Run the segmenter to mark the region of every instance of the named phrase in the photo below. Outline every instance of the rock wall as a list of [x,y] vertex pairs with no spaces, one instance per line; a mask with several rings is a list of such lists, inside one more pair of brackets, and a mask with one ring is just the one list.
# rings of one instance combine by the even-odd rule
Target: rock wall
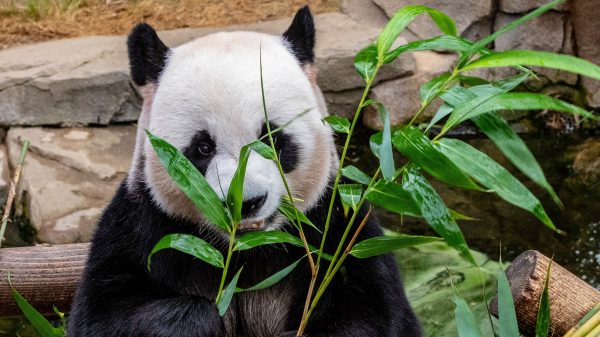
[[[46,42],[0,51],[0,202],[6,194],[9,166],[14,168],[23,138],[32,142],[19,188],[17,210],[28,218],[35,232],[35,241],[51,243],[81,242],[89,240],[97,217],[127,171],[134,141],[134,126],[140,107],[140,99],[129,78],[124,36],[98,36]],[[406,0],[344,0],[340,12],[316,15],[318,43],[316,48],[318,77],[331,113],[346,116],[352,115],[360,98],[363,83],[353,69],[353,59],[356,52],[374,40],[383,26],[398,8],[415,2]],[[600,65],[600,38],[598,20],[600,9],[595,0],[575,0],[507,34],[496,41],[494,48],[498,50],[513,48],[546,50],[578,55]],[[418,89],[422,83],[451,68],[456,56],[446,53],[418,52],[405,55],[382,70],[370,96],[384,102],[391,112],[393,124],[405,122],[419,106]],[[471,0],[465,1],[423,0],[416,2],[441,9],[456,19],[458,28],[463,36],[473,39],[481,38],[538,6],[547,0]],[[543,70],[541,83],[529,83],[533,89],[565,91],[588,107],[600,109],[600,82],[558,72]],[[161,37],[169,46],[176,46],[201,36],[220,30],[253,30],[275,34],[282,33],[291,20],[287,19],[235,27],[188,29],[160,32]],[[401,37],[399,43],[439,34],[427,17],[417,19]],[[363,119],[363,124],[374,129],[381,126],[376,112],[366,110]],[[13,244],[20,243],[18,230],[13,228],[8,232]],[[492,77],[505,74],[486,73]]]

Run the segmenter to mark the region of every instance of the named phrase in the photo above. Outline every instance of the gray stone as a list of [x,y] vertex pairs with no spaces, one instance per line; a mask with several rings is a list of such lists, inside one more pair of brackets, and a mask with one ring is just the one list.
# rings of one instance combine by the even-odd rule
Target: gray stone
[[[567,53],[572,50],[571,29],[565,30],[568,16],[564,13],[554,12],[549,12],[524,24],[514,29],[499,37],[495,42],[495,50],[500,51],[515,49],[523,49],[548,51],[558,53]],[[578,80],[578,76],[571,73],[552,69],[535,67],[534,70],[547,79],[540,84],[533,86],[544,85],[548,82],[563,82],[574,86]],[[495,23],[495,31],[519,18],[521,15],[514,15],[498,13]],[[494,70],[497,76],[504,77],[516,73],[511,69],[505,68]]]
[[[464,33],[468,28],[477,22],[491,18],[492,10],[492,0],[474,0],[458,1],[436,0],[424,0],[417,3],[440,10],[454,19],[458,30],[460,34]],[[407,28],[412,31],[420,38],[427,38],[440,35],[440,31],[432,20],[425,13],[414,20]],[[415,1],[407,0],[374,0],[374,2],[382,8],[390,18],[394,15],[397,10],[405,6],[415,4]]]
[[353,89],[337,92],[325,92],[324,96],[327,106],[329,114],[334,115],[342,116],[348,118],[353,118],[355,112],[357,107],[360,102],[361,97],[363,90],[361,89]]
[[17,202],[26,213],[37,233],[36,239],[41,242],[58,244],[89,241],[99,215],[102,209],[115,193],[117,187],[127,172],[135,140],[135,126],[113,126],[108,128],[70,128],[60,129],[38,128],[10,128],[7,138],[7,142],[10,161],[14,166],[24,138],[31,141],[30,151],[25,162],[17,195]]
[[365,22],[376,27],[383,27],[389,20],[384,11],[371,0],[344,0],[341,6],[341,11],[345,14],[357,21]]
[[[575,38],[577,42],[577,55],[596,64],[600,64],[600,28],[600,22],[597,17],[600,17],[600,7],[597,0],[578,0],[573,2],[572,16]],[[592,107],[596,108],[600,107],[600,84],[598,81],[582,76],[582,83],[586,90],[588,103]]]
[[[84,37],[79,38],[47,42],[8,49],[0,52],[0,125],[58,125],[67,126],[132,121],[138,117],[140,104],[138,96],[130,83],[124,37]],[[379,28],[360,23],[341,13],[327,13],[316,16],[318,40],[316,50],[316,64],[322,68],[318,79],[325,91],[339,91],[363,86],[362,81],[353,68],[353,59],[356,52],[371,43],[379,32]],[[251,30],[280,35],[290,23],[289,19],[273,21],[241,26],[232,26],[221,29],[210,28],[182,29],[159,33],[168,46],[176,46],[201,36],[220,30]],[[385,67],[380,80],[395,78],[409,73],[414,64],[409,57]],[[339,38],[349,36],[353,38]]]
[[[421,104],[420,102],[419,89],[421,85],[432,79],[436,76],[452,69],[456,56],[452,54],[442,54],[429,51],[413,52],[417,63],[417,69],[414,75],[404,78],[384,82],[373,88],[370,97],[383,103],[387,108],[390,113],[390,121],[392,125],[397,125],[409,121],[412,117],[419,109]],[[364,111],[363,118],[363,123],[367,126],[374,129],[381,129],[383,125],[379,117],[377,110],[373,108],[368,108]],[[437,104],[433,104],[417,119],[420,121],[428,119],[432,117],[437,108]]]
[[574,159],[572,166],[573,174],[568,180],[569,185],[573,186],[577,189],[589,190],[597,194],[600,193],[597,187],[600,186],[600,139],[590,138],[580,145]]
[[[501,11],[509,13],[525,13],[537,8],[548,3],[548,1],[544,0],[500,0],[499,2]],[[564,11],[568,10],[568,6],[565,2],[555,8],[555,10]]]
[[6,150],[6,146],[0,144],[0,207],[3,207],[6,201],[7,193],[9,188],[10,180],[10,173],[8,163],[8,159]]

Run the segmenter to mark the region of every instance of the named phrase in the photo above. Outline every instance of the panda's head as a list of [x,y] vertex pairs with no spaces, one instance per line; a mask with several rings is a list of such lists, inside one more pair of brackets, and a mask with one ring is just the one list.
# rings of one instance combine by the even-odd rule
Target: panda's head
[[[206,178],[218,195],[226,196],[233,175],[237,167],[241,147],[258,139],[267,132],[262,100],[259,57],[262,53],[262,71],[266,104],[271,129],[284,128],[272,135],[287,181],[299,208],[304,211],[317,203],[336,167],[335,147],[331,130],[322,121],[326,111],[322,95],[316,83],[313,66],[315,35],[313,17],[306,6],[298,12],[287,30],[281,37],[252,32],[226,32],[209,35],[172,49],[165,46],[151,26],[144,24],[137,25],[130,34],[128,42],[132,79],[138,86],[144,100],[133,164],[128,179],[129,189],[135,189],[139,182],[143,182],[160,208],[168,214],[202,225],[204,221],[200,213],[169,177],[143,133],[145,128],[180,149]],[[284,224],[283,218],[277,215],[277,209],[286,192],[276,164],[253,152],[249,158],[244,185],[243,221],[239,229],[274,229]]]

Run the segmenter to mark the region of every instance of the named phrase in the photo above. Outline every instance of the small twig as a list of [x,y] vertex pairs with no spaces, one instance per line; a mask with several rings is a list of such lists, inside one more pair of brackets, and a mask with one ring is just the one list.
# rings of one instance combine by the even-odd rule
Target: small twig
[[30,142],[27,140],[25,140],[18,160],[8,194],[1,225],[0,230],[0,248],[4,239],[5,231],[7,226],[9,217],[12,209],[12,205],[16,194],[16,187],[19,181],[26,153],[27,153]]

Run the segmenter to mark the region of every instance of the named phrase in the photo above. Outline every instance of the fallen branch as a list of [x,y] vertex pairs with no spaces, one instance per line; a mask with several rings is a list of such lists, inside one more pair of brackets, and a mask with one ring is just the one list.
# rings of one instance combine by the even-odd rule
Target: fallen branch
[[23,145],[17,165],[15,169],[14,175],[11,181],[9,192],[8,194],[1,225],[0,228],[0,248],[4,240],[4,237],[9,218],[12,208],[13,203],[16,193],[16,188],[20,179],[21,172],[24,162],[25,156],[28,150],[30,142],[26,139],[23,144]]

